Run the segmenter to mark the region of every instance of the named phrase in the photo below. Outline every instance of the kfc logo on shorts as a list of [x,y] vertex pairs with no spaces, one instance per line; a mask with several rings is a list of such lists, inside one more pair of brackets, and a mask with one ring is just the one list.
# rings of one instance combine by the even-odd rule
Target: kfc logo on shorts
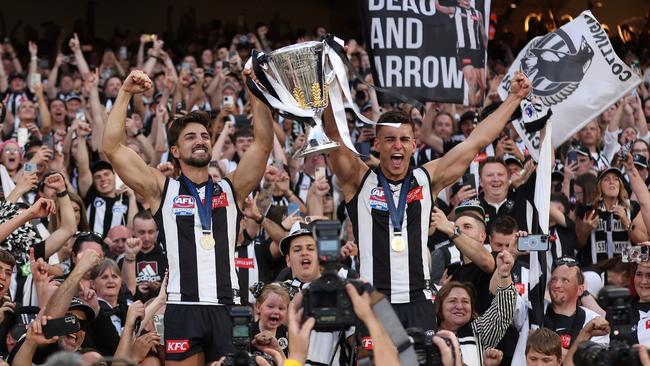
[[372,338],[368,336],[369,337],[362,337],[361,341],[362,345],[362,347],[366,350],[373,350],[373,342]]
[[179,195],[174,197],[172,201],[172,212],[177,216],[190,216],[194,215],[195,207],[195,200],[192,196],[186,195]]
[[184,353],[189,350],[189,342],[188,338],[183,340],[167,340],[166,343],[166,352],[169,353]]
[[561,346],[566,349],[570,349],[571,339],[572,338],[570,334],[562,334],[564,335],[560,335],[561,342]]

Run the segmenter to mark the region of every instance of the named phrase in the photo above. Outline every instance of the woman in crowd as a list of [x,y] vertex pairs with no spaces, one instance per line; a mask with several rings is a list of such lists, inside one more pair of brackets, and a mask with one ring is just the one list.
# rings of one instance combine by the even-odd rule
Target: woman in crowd
[[477,316],[475,309],[475,291],[471,285],[455,281],[450,281],[441,288],[436,295],[435,310],[438,330],[447,330],[452,332],[464,342],[460,345],[463,363],[470,366],[483,364],[484,352],[491,348],[495,347],[504,335],[513,318],[516,304],[516,294],[510,273],[515,259],[505,250],[497,256],[497,269],[494,273],[491,282],[496,288],[496,294],[490,306],[482,316]]
[[121,334],[124,323],[126,319],[126,315],[131,296],[125,286],[123,290],[120,268],[114,260],[106,258],[101,261],[91,272],[92,288],[96,291],[100,307],[100,311],[109,314],[113,324],[117,333]]

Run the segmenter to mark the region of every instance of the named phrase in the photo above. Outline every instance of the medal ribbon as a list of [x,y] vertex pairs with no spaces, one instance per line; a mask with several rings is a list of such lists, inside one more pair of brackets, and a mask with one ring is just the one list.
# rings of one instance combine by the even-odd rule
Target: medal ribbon
[[409,170],[401,185],[399,199],[397,206],[395,206],[392,193],[388,182],[380,169],[379,168],[377,174],[379,182],[382,187],[386,199],[389,212],[389,216],[395,233],[401,233],[402,223],[405,213],[405,209],[408,191],[409,191],[410,183],[412,175],[412,170]]
[[212,202],[214,186],[212,179],[208,179],[205,190],[205,201],[202,202],[195,184],[182,174],[179,178],[179,180],[184,187],[189,191],[196,202],[203,233],[211,233],[211,222]]

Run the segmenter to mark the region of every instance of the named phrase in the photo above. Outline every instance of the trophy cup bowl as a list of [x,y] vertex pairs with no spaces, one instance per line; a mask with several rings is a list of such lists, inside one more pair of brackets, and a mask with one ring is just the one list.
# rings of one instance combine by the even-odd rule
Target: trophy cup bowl
[[339,147],[339,143],[331,141],[325,133],[322,124],[322,115],[328,104],[328,82],[331,77],[325,74],[324,67],[324,42],[311,41],[284,47],[265,55],[264,60],[260,62],[266,65],[265,71],[292,96],[292,101],[295,107],[306,110],[313,110],[315,114],[312,123],[305,123],[305,130],[307,131],[306,144],[297,154],[298,158],[318,154],[325,154]]

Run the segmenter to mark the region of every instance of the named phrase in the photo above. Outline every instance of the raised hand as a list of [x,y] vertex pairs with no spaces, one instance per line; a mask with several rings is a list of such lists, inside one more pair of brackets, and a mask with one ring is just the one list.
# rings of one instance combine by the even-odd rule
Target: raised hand
[[510,94],[511,94],[520,99],[526,98],[532,89],[532,85],[530,81],[523,72],[517,71],[514,75],[512,80]]
[[174,167],[172,163],[170,162],[165,162],[158,164],[157,169],[164,175],[168,177],[172,177],[174,173]]
[[80,50],[80,42],[77,33],[74,33],[72,38],[70,39],[69,44],[70,49],[74,52],[76,52]]
[[133,94],[140,94],[152,88],[153,84],[148,76],[143,71],[137,70],[133,70],[129,75],[124,82],[122,89],[126,92]]
[[60,193],[65,191],[66,189],[66,185],[65,181],[63,177],[60,173],[57,173],[49,175],[44,182],[46,186],[47,187],[55,190],[55,192]]
[[25,342],[32,345],[37,346],[44,346],[50,344],[56,343],[59,337],[55,336],[49,339],[45,338],[43,332],[43,328],[48,324],[46,323],[53,318],[50,316],[39,316],[27,326],[27,330]]
[[77,267],[85,273],[93,268],[98,264],[101,259],[99,253],[93,250],[86,250],[81,253],[77,253]]
[[147,355],[152,349],[154,347],[160,343],[160,336],[155,332],[149,332],[136,338],[133,344],[131,351],[131,358],[139,364],[140,362],[144,360]]
[[30,218],[41,218],[46,217],[50,214],[54,214],[56,211],[56,206],[53,200],[44,198],[40,198],[27,210]]
[[21,177],[17,180],[15,189],[22,193],[21,195],[30,191],[34,189],[38,186],[39,179],[36,172],[32,172],[28,173],[23,173]]
[[125,248],[125,258],[132,259],[134,260],[136,256],[140,251],[142,246],[142,242],[140,238],[127,238]]
[[28,49],[31,57],[36,57],[38,52],[38,47],[36,43],[31,41],[29,41],[28,44]]
[[497,269],[498,273],[501,277],[505,277],[510,276],[511,270],[514,264],[514,258],[510,252],[506,250],[504,250],[497,255],[496,262]]

